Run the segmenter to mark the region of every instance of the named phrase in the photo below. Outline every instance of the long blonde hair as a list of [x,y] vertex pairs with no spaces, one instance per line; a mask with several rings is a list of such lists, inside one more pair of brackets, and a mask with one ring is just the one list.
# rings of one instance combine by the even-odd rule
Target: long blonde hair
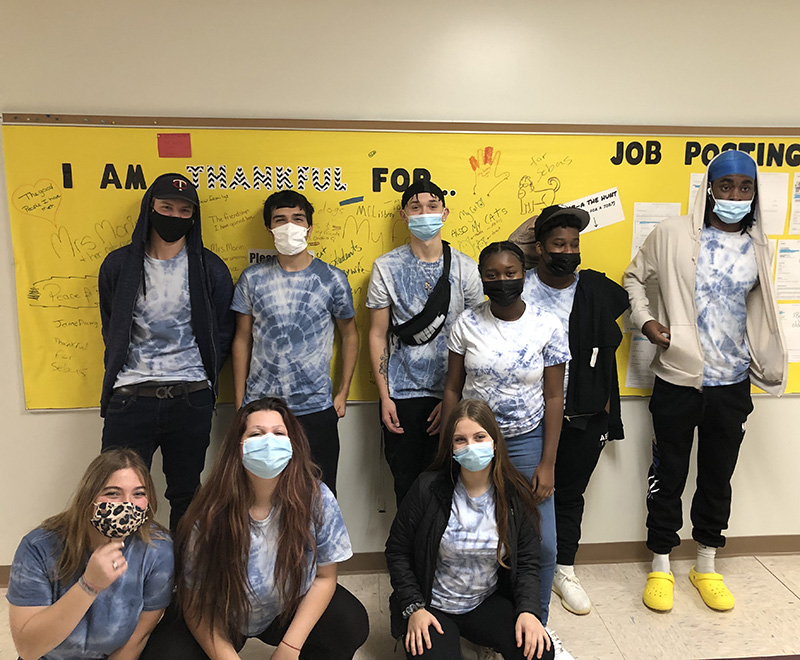
[[148,503],[145,523],[134,535],[149,543],[151,539],[151,527],[155,527],[159,536],[167,536],[166,530],[152,520],[157,510],[157,499],[153,482],[149,472],[138,454],[131,449],[114,449],[102,453],[91,462],[78,485],[71,502],[66,510],[43,521],[39,527],[53,532],[60,538],[63,548],[56,564],[56,572],[52,579],[59,581],[68,581],[76,578],[82,570],[91,552],[91,518],[94,512],[94,503],[115,472],[128,468],[133,469],[141,480],[146,492]]

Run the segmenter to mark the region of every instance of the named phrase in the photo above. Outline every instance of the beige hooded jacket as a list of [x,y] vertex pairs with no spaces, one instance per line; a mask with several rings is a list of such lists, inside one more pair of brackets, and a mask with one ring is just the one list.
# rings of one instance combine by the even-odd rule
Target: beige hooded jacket
[[[708,177],[707,171],[696,197],[692,214],[665,219],[656,226],[624,273],[623,282],[630,298],[632,323],[640,329],[649,321],[654,319],[670,329],[670,346],[666,349],[658,348],[650,367],[657,376],[675,385],[702,388],[704,359],[697,327],[697,313],[695,303],[695,277],[707,201]],[[760,219],[761,211],[759,202],[755,213],[756,223],[748,230],[752,240],[759,273],[759,283],[748,293],[747,302],[746,338],[751,357],[750,374],[752,383],[771,394],[779,396],[785,391],[788,368],[786,348],[779,320],[772,278],[772,262],[770,247]]]

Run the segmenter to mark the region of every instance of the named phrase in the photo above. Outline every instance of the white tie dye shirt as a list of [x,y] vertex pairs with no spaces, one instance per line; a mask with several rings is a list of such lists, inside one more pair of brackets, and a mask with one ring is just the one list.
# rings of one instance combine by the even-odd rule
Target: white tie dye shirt
[[459,477],[453,495],[450,517],[439,547],[432,589],[431,606],[451,614],[461,614],[472,611],[496,590],[498,563],[496,555],[498,539],[495,506],[495,490],[492,485],[485,493],[474,498],[470,497]]
[[569,362],[570,354],[567,336],[556,315],[529,304],[520,318],[514,321],[503,321],[493,316],[488,301],[461,314],[451,330],[448,346],[449,350],[464,356],[466,376],[462,397],[482,399],[487,402],[494,413],[501,430],[506,437],[521,435],[536,428],[544,416],[543,368]]
[[697,264],[695,294],[699,337],[704,356],[703,386],[718,386],[734,384],[743,381],[747,376],[751,357],[746,342],[746,299],[748,294],[758,283],[758,271],[751,238],[748,233],[726,232],[706,225],[701,231],[701,246]]
[[[556,315],[561,322],[565,333],[569,334],[569,320],[572,310],[580,272],[575,272],[575,278],[571,285],[563,289],[559,289],[551,287],[542,282],[535,267],[527,271],[522,298],[526,303],[535,305]],[[565,367],[564,390],[565,402],[568,385],[569,369],[569,362]]]
[[131,338],[126,361],[116,378],[115,387],[150,381],[198,382],[208,380],[191,324],[191,306],[188,282],[188,257],[185,248],[170,260],[155,259],[146,254],[144,260],[144,286],[140,285],[132,317]]
[[[274,581],[280,513],[273,508],[268,517],[261,521],[251,520],[251,542],[247,572],[252,592],[250,596],[251,614],[244,634],[251,637],[262,633],[285,608]],[[316,541],[317,555],[315,563],[310,552],[306,553],[303,559],[308,567],[306,580],[301,592],[306,593],[315,579],[317,567],[344,561],[353,555],[349,536],[336,499],[325,484],[320,483],[321,522],[319,526],[312,524],[312,535]]]

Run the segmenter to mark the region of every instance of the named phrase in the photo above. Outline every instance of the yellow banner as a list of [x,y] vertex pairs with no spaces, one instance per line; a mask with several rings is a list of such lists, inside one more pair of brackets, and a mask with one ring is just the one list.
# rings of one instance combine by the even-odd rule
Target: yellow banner
[[[17,296],[26,400],[29,409],[98,406],[103,367],[96,275],[107,253],[129,242],[144,190],[161,172],[182,172],[199,187],[204,244],[226,260],[234,279],[265,250],[275,247],[262,222],[262,202],[272,191],[289,187],[304,192],[315,208],[311,247],[319,258],[346,271],[353,290],[362,348],[350,398],[358,400],[376,400],[367,347],[368,313],[363,304],[373,259],[408,240],[408,232],[398,213],[401,193],[414,178],[428,177],[447,191],[450,213],[442,237],[474,259],[487,243],[506,238],[521,222],[550,204],[578,201],[592,212],[594,224],[581,238],[583,266],[601,270],[618,282],[631,257],[632,247],[666,211],[687,212],[692,179],[719,150],[733,145],[750,150],[764,173],[785,173],[774,182],[784,192],[769,232],[773,238],[790,239],[788,218],[793,182],[788,179],[800,164],[800,145],[792,137],[706,137],[504,133],[458,133],[198,128],[180,129],[5,124],[3,134],[17,283]],[[627,334],[618,355],[622,394],[645,394],[649,391],[627,372],[631,337]],[[791,365],[790,392],[799,391],[798,364]],[[223,381],[222,401],[230,400],[230,374]]]

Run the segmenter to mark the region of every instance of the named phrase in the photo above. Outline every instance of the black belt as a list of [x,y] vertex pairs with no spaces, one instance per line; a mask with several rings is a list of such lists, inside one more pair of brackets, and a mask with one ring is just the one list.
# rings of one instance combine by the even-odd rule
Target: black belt
[[150,381],[143,383],[118,387],[113,390],[113,394],[130,395],[145,397],[155,397],[161,399],[173,398],[210,388],[206,381],[169,383],[170,382],[159,383]]

